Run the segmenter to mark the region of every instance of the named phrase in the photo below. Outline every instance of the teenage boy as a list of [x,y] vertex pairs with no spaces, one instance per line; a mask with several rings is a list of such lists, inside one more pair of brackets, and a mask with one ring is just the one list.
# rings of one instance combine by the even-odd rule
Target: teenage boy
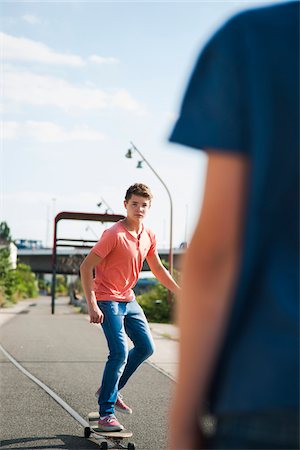
[[[157,252],[155,234],[143,225],[143,220],[151,204],[152,195],[150,190],[146,185],[136,183],[128,188],[125,196],[124,205],[127,212],[126,218],[118,222],[104,232],[100,239],[80,266],[81,279],[87,302],[91,323],[101,323],[108,344],[109,354],[104,371],[101,386],[98,391],[99,415],[99,428],[103,431],[116,431],[124,428],[118,421],[114,414],[115,410],[131,415],[132,410],[125,404],[119,392],[125,385],[130,377],[142,362],[146,360],[154,351],[154,345],[147,320],[142,309],[136,300],[132,289],[136,283],[145,257],[151,270],[157,279],[168,289],[174,293],[178,293],[179,287],[162,264]],[[135,346],[128,352],[127,335]],[[95,268],[95,280],[93,280],[93,272]]]

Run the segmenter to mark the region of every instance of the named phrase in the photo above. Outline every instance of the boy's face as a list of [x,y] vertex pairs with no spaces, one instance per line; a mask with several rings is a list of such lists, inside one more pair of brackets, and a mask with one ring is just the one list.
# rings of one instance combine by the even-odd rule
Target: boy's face
[[128,201],[124,200],[124,205],[127,211],[127,217],[135,221],[140,220],[138,221],[142,221],[150,207],[150,200],[144,197],[136,195],[132,195],[130,199]]

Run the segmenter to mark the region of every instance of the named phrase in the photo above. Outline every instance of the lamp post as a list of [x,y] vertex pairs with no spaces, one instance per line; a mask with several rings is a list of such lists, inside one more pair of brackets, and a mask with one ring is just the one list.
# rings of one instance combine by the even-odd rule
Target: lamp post
[[98,208],[99,206],[99,209],[102,205],[103,204],[107,207],[106,212],[107,214],[109,211],[110,210],[113,215],[114,213],[113,209],[108,205],[108,204],[102,196],[99,203],[97,203]]
[[94,236],[97,240],[99,239],[99,235],[97,235],[93,229],[88,225],[85,229],[86,233],[87,231],[91,231]]
[[142,162],[145,162],[162,184],[167,192],[169,198],[170,204],[170,230],[169,253],[169,271],[172,276],[173,274],[173,219],[173,204],[171,195],[169,190],[165,183],[148,161],[138,148],[131,142],[130,143],[132,147],[127,152],[125,156],[128,158],[132,158],[132,153],[133,149],[135,151],[141,156],[142,160],[137,162],[137,168],[142,168]]

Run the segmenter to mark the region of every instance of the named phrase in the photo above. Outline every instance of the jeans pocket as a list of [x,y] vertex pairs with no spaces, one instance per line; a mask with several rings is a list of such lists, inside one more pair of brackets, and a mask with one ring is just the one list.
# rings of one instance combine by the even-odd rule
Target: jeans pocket
[[112,316],[123,316],[125,313],[125,304],[122,303],[124,302],[110,301],[97,301],[98,305],[102,312],[107,315],[108,313]]

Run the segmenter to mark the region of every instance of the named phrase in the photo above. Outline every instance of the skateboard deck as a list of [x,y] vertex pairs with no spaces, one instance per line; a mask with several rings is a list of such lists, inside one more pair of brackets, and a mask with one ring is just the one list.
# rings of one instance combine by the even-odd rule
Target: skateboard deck
[[113,450],[118,449],[128,449],[134,450],[135,448],[134,443],[130,442],[126,444],[123,443],[123,440],[132,437],[133,433],[127,430],[115,431],[111,431],[109,432],[100,430],[98,427],[99,413],[97,412],[93,412],[88,414],[88,419],[89,427],[85,427],[84,433],[85,437],[91,441],[97,444],[101,449],[105,450],[109,449]]

